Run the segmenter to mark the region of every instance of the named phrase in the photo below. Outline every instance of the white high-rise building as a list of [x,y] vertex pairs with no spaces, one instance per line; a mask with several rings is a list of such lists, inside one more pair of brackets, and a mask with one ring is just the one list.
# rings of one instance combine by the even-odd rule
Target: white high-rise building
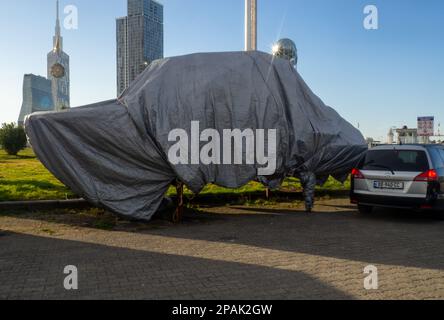
[[61,35],[61,31],[59,15],[59,1],[57,0],[56,5],[56,21],[55,34],[53,38],[53,49],[47,54],[47,77],[52,83],[52,92],[55,110],[58,111],[65,109],[70,108],[70,77],[69,56],[63,50],[63,39]]
[[52,49],[47,56],[47,78],[31,74],[24,75],[23,86],[23,101],[18,121],[19,125],[22,125],[26,116],[34,112],[41,111],[59,111],[65,109],[70,108],[70,79],[69,56],[63,50],[63,39],[61,35],[61,31],[59,15],[59,1],[57,0],[56,5],[56,21],[55,34],[53,38],[53,44]]
[[245,51],[257,51],[257,0],[245,0]]

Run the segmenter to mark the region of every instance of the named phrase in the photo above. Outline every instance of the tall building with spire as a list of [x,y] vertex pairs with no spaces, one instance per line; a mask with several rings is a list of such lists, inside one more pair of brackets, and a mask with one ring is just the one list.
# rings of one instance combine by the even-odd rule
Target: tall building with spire
[[117,94],[120,95],[152,61],[163,58],[164,46],[163,39],[164,34],[163,25],[163,5],[154,0],[128,0],[128,15],[117,19],[116,26],[117,56]]
[[59,111],[65,109],[70,108],[70,78],[69,57],[63,50],[63,39],[61,35],[61,31],[59,13],[59,1],[57,0],[56,3],[56,21],[55,34],[53,38],[53,47],[47,56],[47,77],[52,83],[52,94],[54,103],[55,111]]
[[53,38],[53,47],[47,56],[47,78],[30,74],[25,74],[23,82],[23,101],[18,121],[18,125],[23,125],[25,117],[33,112],[44,111],[59,111],[70,107],[69,56],[63,50],[63,39],[61,35],[61,31],[59,15],[59,0],[56,3],[56,21],[55,34]]

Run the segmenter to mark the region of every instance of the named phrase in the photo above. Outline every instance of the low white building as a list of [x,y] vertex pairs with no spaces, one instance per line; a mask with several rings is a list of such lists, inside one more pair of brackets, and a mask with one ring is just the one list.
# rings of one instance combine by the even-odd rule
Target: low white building
[[396,129],[397,137],[398,135],[397,142],[399,144],[428,144],[431,142],[430,141],[429,137],[425,136],[418,136],[418,129],[414,128],[409,128],[406,126],[402,127],[404,128]]

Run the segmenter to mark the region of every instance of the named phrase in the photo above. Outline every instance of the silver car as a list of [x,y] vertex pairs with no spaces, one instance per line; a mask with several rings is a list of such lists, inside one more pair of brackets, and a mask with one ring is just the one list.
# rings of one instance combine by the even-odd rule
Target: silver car
[[388,207],[435,210],[443,212],[444,208],[444,146],[440,145],[386,145],[370,149],[357,167],[352,172],[351,199],[352,203],[357,204],[361,213],[371,213],[374,207]]

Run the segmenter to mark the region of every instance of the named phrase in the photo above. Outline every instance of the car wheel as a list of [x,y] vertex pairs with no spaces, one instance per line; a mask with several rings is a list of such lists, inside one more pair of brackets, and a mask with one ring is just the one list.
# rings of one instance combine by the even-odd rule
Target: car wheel
[[372,206],[362,205],[358,205],[358,209],[359,213],[364,214],[369,214],[373,211],[373,207]]

